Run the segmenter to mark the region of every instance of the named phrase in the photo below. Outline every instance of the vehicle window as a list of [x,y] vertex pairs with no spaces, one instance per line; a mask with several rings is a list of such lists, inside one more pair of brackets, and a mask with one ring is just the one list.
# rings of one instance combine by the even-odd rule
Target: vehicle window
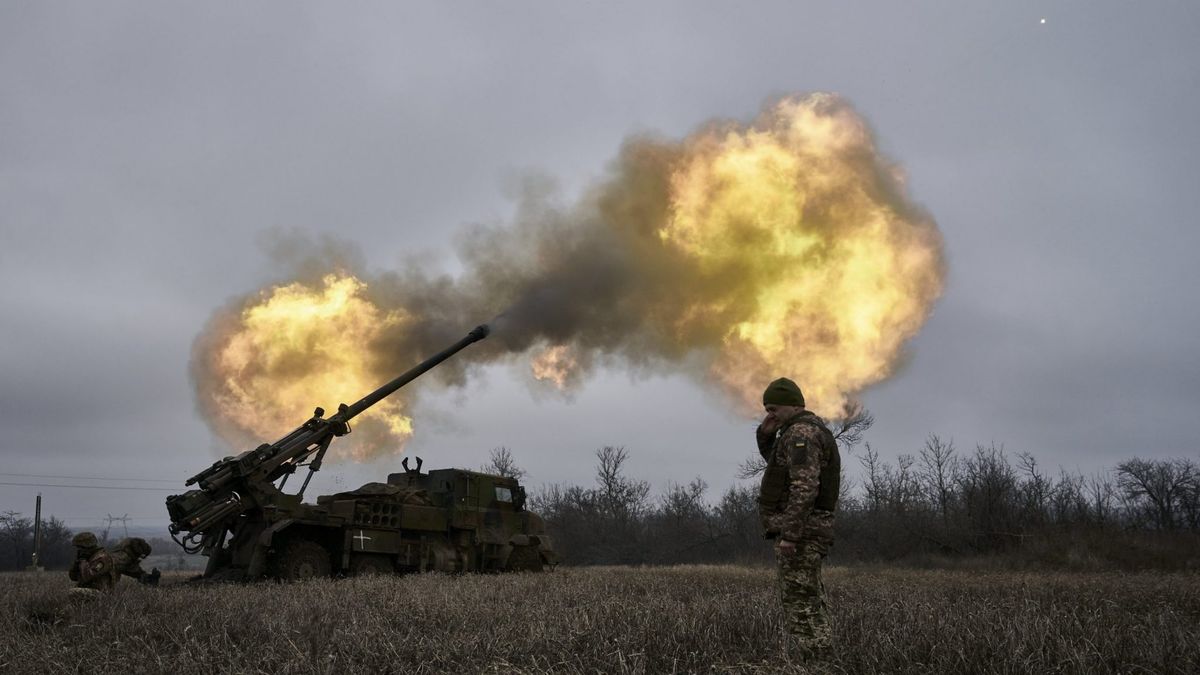
[[496,500],[503,502],[512,502],[512,493],[511,489],[504,487],[495,487]]

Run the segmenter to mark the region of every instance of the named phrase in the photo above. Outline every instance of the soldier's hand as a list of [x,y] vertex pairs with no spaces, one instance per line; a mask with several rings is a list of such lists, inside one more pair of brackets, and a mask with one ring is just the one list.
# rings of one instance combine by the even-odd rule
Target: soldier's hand
[[793,555],[796,551],[796,543],[792,541],[786,540],[781,538],[777,540],[777,548],[780,554],[784,556],[788,556]]
[[780,425],[780,421],[772,414],[768,414],[759,425],[757,432],[760,435],[773,435],[778,429]]

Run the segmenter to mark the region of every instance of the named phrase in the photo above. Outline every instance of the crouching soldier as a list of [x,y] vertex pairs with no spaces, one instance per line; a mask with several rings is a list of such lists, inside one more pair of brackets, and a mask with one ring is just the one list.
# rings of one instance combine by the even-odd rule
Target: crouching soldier
[[113,559],[99,544],[95,535],[90,532],[81,532],[72,539],[72,543],[76,549],[76,557],[68,573],[70,579],[76,582],[77,588],[93,591],[109,591],[113,588],[118,575],[115,571]]
[[139,563],[151,553],[151,546],[142,538],[135,537],[123,539],[113,548],[110,554],[115,572],[114,579],[119,575],[129,576],[144,584],[157,585],[160,575],[159,569],[155,568],[149,573],[145,572]]

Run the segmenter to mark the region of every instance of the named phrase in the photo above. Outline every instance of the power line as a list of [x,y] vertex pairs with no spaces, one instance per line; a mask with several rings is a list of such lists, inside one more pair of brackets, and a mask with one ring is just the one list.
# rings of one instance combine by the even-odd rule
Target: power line
[[[102,522],[107,519],[103,516],[98,516],[94,515],[88,516],[59,516],[51,514],[51,516],[61,521],[72,521],[76,522],[83,521],[93,521]],[[157,516],[128,516],[128,520],[169,520],[166,514]]]
[[12,476],[30,478],[66,479],[79,480],[99,480],[122,481],[145,482],[163,482],[178,483],[178,480],[158,479],[133,478],[113,477],[78,476],[68,475],[28,474],[20,473],[12,473],[0,472],[0,476]]
[[19,486],[51,487],[62,488],[91,489],[102,489],[132,491],[154,491],[179,492],[181,488],[162,488],[131,486],[113,486],[91,485],[70,485],[38,483],[8,482],[0,482],[0,485]]

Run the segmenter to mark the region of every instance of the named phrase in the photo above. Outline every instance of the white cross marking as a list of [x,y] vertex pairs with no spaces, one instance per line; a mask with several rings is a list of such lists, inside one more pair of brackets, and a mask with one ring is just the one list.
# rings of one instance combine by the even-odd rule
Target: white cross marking
[[364,535],[362,530],[360,528],[359,534],[353,537],[353,539],[357,540],[361,549],[365,547],[364,541],[370,541],[372,538]]

